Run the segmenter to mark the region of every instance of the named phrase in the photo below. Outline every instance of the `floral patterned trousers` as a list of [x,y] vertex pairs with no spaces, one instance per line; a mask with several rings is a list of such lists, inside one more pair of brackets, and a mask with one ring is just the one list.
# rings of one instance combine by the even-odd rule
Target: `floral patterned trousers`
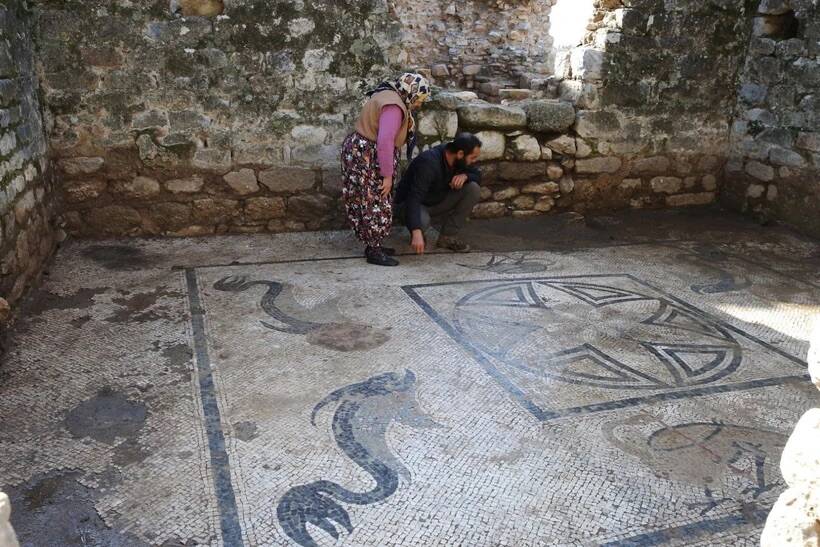
[[[389,234],[392,227],[393,217],[392,194],[385,197],[381,196],[382,179],[379,166],[376,143],[354,132],[346,138],[342,147],[341,162],[343,177],[343,187],[342,192],[348,221],[358,239],[368,246],[378,247]],[[394,153],[394,173],[398,173],[399,151],[397,148]]]

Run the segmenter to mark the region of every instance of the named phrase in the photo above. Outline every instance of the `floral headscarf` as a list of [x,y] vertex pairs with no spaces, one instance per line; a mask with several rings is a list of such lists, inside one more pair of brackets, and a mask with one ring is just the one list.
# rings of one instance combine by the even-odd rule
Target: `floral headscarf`
[[[384,81],[374,88],[366,93],[366,97],[371,97],[375,94],[384,91],[391,90],[397,92],[407,107],[409,112],[410,106],[420,99],[424,102],[429,99],[431,92],[430,84],[424,76],[416,73],[405,73],[393,81]],[[409,160],[415,146],[415,121],[411,112],[409,118],[407,145],[407,155]]]

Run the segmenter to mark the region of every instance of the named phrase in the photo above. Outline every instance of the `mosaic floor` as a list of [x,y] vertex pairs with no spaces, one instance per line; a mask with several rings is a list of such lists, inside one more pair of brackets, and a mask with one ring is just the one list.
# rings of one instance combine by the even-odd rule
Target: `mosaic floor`
[[710,226],[696,217],[634,227],[616,216],[545,232],[542,224],[473,223],[471,238],[487,251],[402,257],[402,268],[389,269],[366,266],[348,233],[229,237],[205,240],[73,242],[61,251],[42,288],[29,298],[25,316],[6,339],[0,381],[0,488],[12,496],[13,522],[23,545],[244,545],[359,546],[756,545],[768,510],[784,487],[778,468],[780,451],[799,416],[820,401],[806,374],[805,355],[812,316],[820,313],[820,245],[783,231],[744,225]]

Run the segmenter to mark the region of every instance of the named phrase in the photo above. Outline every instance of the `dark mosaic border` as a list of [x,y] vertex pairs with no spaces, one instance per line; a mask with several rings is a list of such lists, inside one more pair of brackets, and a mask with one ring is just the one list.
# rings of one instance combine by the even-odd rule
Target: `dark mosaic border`
[[186,269],[185,273],[189,302],[199,388],[210,459],[210,465],[218,508],[223,546],[240,547],[244,545],[234,489],[232,484],[230,464],[223,431],[220,412],[218,407],[205,328],[205,311],[202,305],[197,276],[194,269]]
[[577,416],[609,410],[715,394],[740,391],[783,384],[795,380],[805,380],[809,378],[808,374],[783,376],[737,383],[695,388],[679,391],[630,398],[557,410],[545,410],[539,406],[509,380],[484,354],[457,331],[448,320],[441,315],[421,296],[419,289],[444,286],[475,285],[500,282],[521,281],[555,281],[575,279],[606,278],[626,278],[663,296],[700,316],[705,317],[717,324],[804,368],[808,366],[806,362],[698,308],[630,274],[596,274],[590,275],[522,277],[518,278],[498,278],[481,280],[409,285],[401,287],[409,297],[454,340],[460,344],[478,362],[485,372],[504,388],[518,403],[540,421],[546,421],[573,416]]

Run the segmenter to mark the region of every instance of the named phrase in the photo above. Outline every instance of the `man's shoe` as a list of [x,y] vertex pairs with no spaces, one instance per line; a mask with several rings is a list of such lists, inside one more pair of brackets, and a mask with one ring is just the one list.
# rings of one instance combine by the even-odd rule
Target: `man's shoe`
[[448,236],[439,236],[437,243],[437,247],[447,249],[456,252],[466,252],[470,251],[470,246],[466,243],[456,237]]
[[[380,247],[381,251],[383,251],[384,254],[388,256],[393,256],[396,254],[396,250],[394,248],[388,247]],[[368,246],[365,250],[365,255],[366,257],[369,251],[374,248]]]
[[391,257],[386,254],[383,248],[369,248],[366,251],[366,259],[369,264],[392,267],[399,265],[399,261]]

